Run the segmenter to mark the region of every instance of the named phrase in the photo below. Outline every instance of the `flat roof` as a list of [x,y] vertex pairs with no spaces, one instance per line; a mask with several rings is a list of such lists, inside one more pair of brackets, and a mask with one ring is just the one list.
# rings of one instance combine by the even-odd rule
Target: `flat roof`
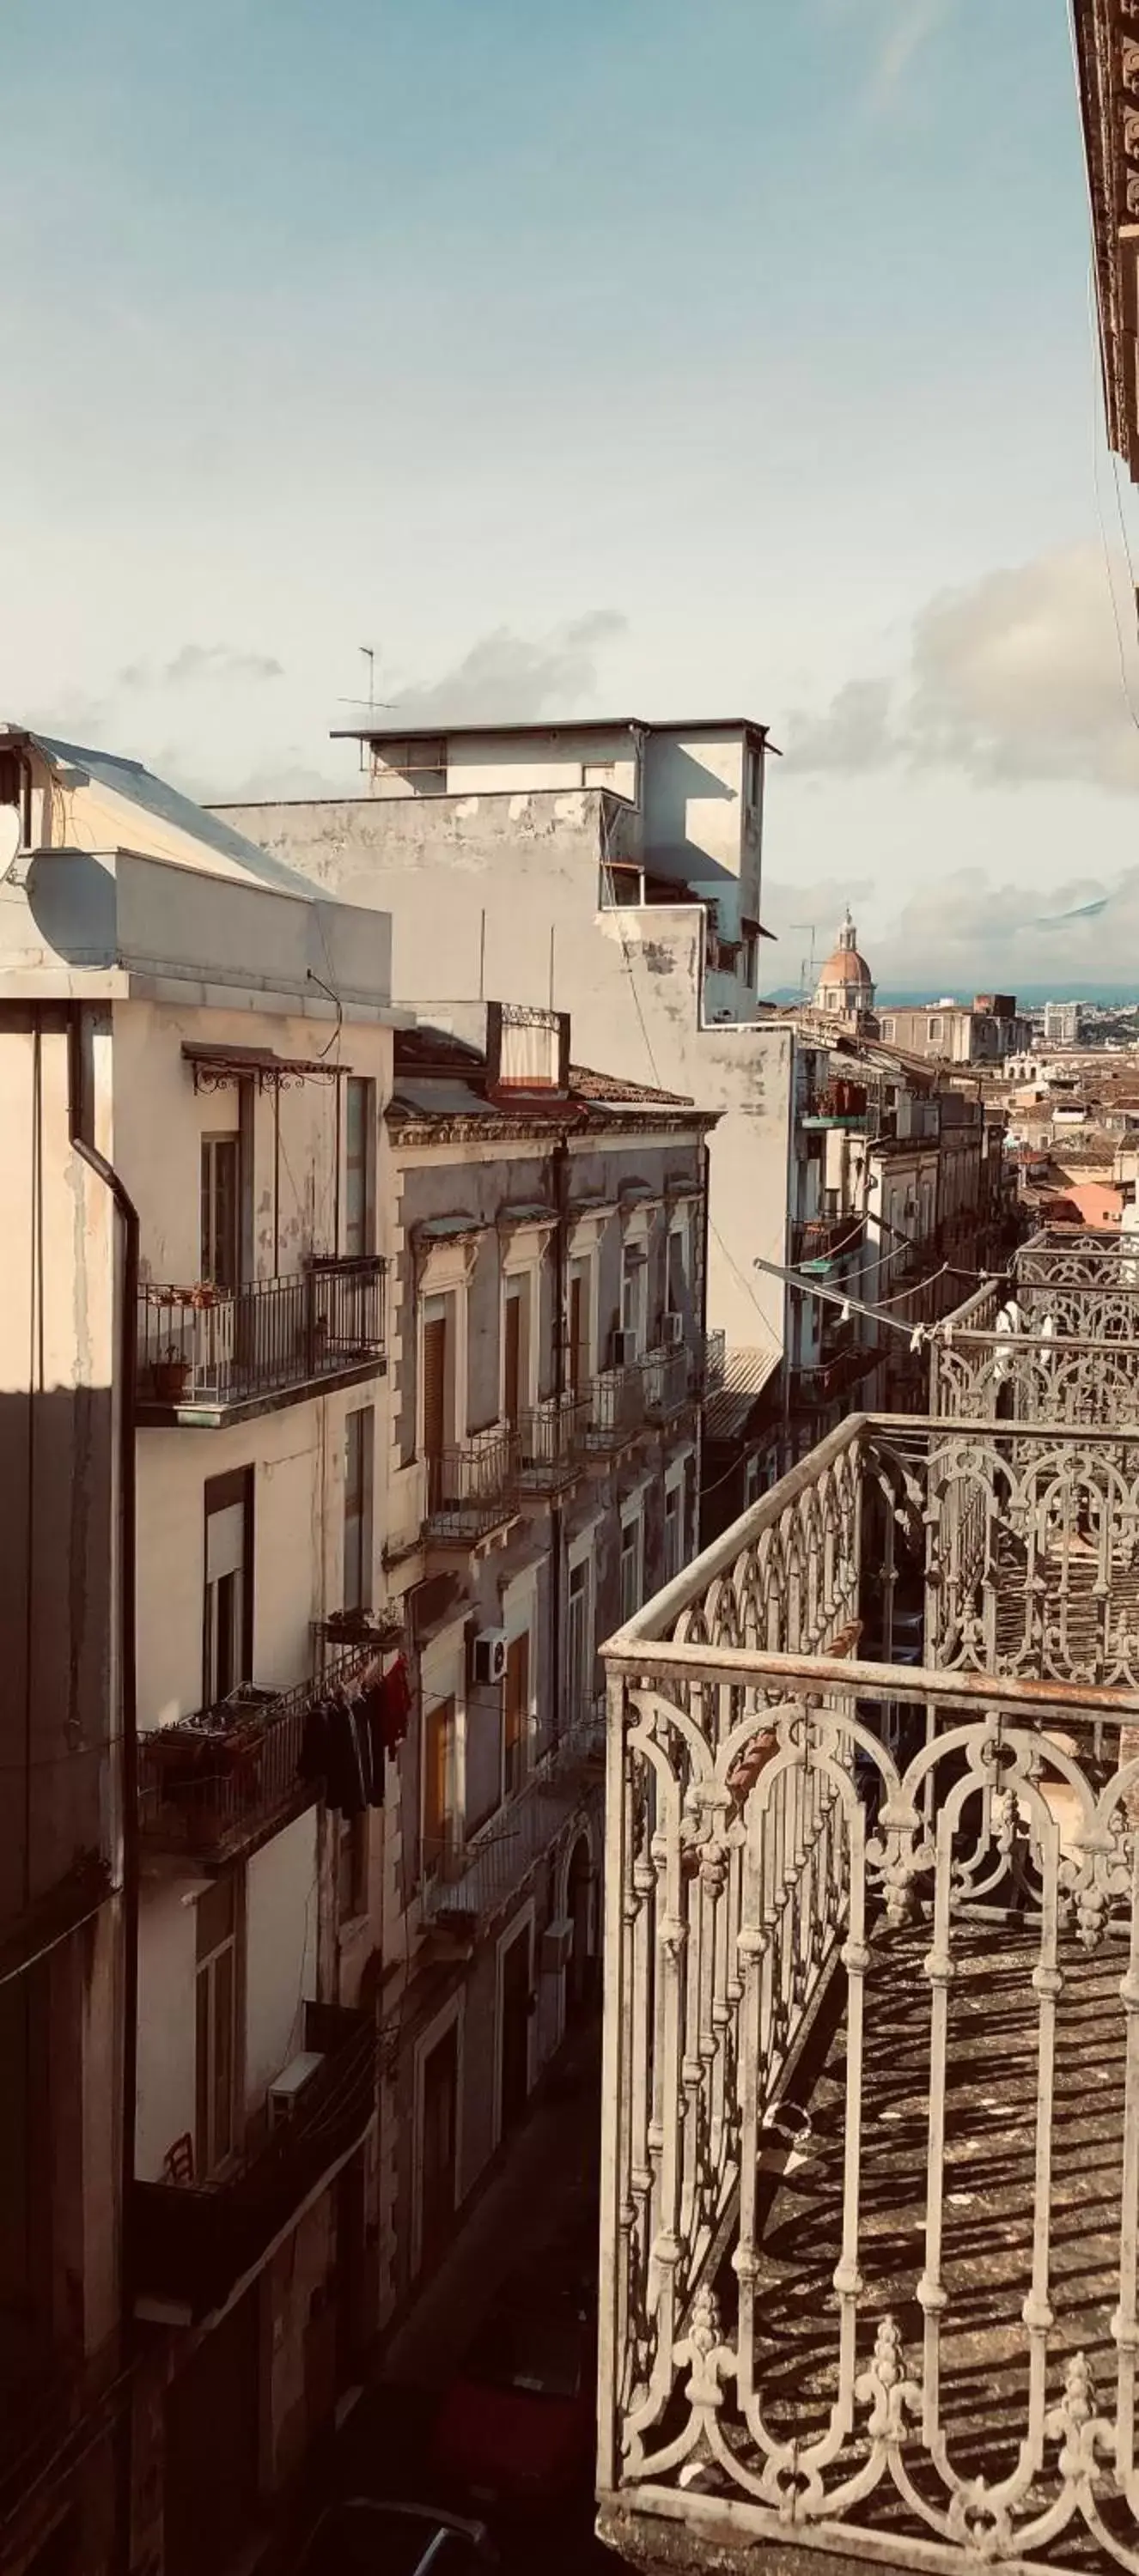
[[702,718],[664,721],[626,715],[605,717],[584,715],[576,718],[515,723],[508,720],[447,722],[412,720],[386,727],[372,721],[348,727],[332,729],[329,738],[396,742],[429,739],[504,735],[540,738],[570,733],[621,731],[697,734],[703,732],[740,731],[767,741],[769,728],[758,720],[736,716],[706,716]]

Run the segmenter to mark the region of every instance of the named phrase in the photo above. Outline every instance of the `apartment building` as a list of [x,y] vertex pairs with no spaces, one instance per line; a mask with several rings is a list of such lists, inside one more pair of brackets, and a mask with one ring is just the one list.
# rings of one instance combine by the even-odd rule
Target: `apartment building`
[[[330,2415],[379,2314],[374,2000],[383,1888],[384,1684],[394,1632],[375,1617],[384,1532],[375,1471],[388,1446],[385,1192],[392,1047],[389,922],[327,900],[137,767],[13,730],[0,739],[0,811],[9,853],[0,926],[0,1074],[18,1256],[0,1293],[0,1345],[7,1384],[5,1646],[25,1713],[18,1757],[27,1793],[0,1834],[12,1940],[30,1947],[27,1975],[1,1987],[5,2150],[4,2368],[13,2379],[34,2347],[76,2434],[97,2402],[100,2355],[113,2382],[118,2563],[192,2576],[244,2542]],[[106,2565],[104,2503],[69,2495],[52,2473],[53,2569]]]
[[759,1004],[760,896],[765,728],[741,718],[658,725],[624,719],[422,733],[370,724],[357,732],[366,792],[354,799],[221,809],[227,819],[322,888],[393,913],[403,996],[436,1020],[490,991],[529,992],[571,1012],[577,1051],[621,1077],[694,1098],[719,1115],[709,1144],[708,1325],[724,1339],[720,1402],[709,1418],[708,1463],[720,1510],[730,1510],[737,1476],[755,1485],[787,1430],[787,1364],[808,1372],[819,1360],[818,1313],[786,1284],[795,1229],[822,1221],[819,1139],[803,1125],[803,1106],[826,1085],[827,1035],[798,1028]]
[[878,1015],[881,1038],[908,1053],[954,1064],[998,1067],[1031,1041],[1031,1022],[1017,1011],[1015,995],[982,995],[965,1005],[947,997],[925,1005],[883,1007]]
[[492,1003],[455,1013],[455,1025],[396,1033],[393,1092],[386,1116],[394,1198],[391,1449],[383,1582],[407,1643],[411,1705],[386,1816],[381,2024],[385,2315],[403,2307],[454,2231],[470,2193],[524,2111],[532,2088],[598,1980],[604,1721],[598,1646],[635,1604],[686,1564],[695,1543],[703,1372],[705,1167],[711,1120],[687,1101],[571,1064],[567,1015]]

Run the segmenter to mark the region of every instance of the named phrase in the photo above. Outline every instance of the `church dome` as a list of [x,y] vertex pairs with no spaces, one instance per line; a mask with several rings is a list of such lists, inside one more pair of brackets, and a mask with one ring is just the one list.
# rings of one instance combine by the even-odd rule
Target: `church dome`
[[848,909],[839,930],[836,949],[820,970],[815,998],[816,1006],[822,1011],[845,1016],[872,1010],[875,987],[869,966],[858,950],[856,928]]

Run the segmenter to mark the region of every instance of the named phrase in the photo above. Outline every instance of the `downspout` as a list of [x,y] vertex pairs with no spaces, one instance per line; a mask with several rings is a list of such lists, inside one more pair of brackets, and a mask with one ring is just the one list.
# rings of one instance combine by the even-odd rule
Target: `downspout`
[[[123,1260],[119,1323],[120,1448],[119,1469],[119,1615],[123,1949],[122,2052],[123,2077],[120,2133],[119,2293],[122,2367],[129,2368],[134,2344],[133,2214],[138,2042],[138,1959],[139,1887],[136,1605],[136,1434],[137,1296],[139,1269],[139,1217],[121,1177],[82,1131],[82,1007],[73,1003],[68,1020],[68,1113],[70,1145],[112,1195],[122,1227]],[[117,2558],[124,2576],[128,2576],[132,2555],[133,2450],[131,2393],[127,2390],[118,2426]]]
[[[554,1325],[554,1390],[559,1412],[566,1385],[566,1356],[568,1245],[568,1198],[569,1150],[567,1137],[563,1132],[551,1151],[551,1172],[557,1220],[555,1230]],[[556,1737],[562,1733],[563,1701],[562,1642],[563,1624],[563,1511],[559,1500],[551,1502],[551,1648]]]
[[704,1428],[707,1397],[708,1283],[710,1212],[710,1133],[706,1129],[699,1149],[702,1185],[699,1322],[700,1342],[699,1360],[701,1399],[697,1415],[698,1437],[695,1498],[698,1551],[707,1543],[704,1520]]

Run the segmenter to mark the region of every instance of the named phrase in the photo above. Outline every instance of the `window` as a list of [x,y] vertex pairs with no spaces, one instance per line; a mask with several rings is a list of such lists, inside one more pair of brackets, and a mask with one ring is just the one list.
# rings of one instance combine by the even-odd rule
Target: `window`
[[200,1279],[218,1288],[232,1290],[239,1285],[240,1154],[237,1135],[205,1137],[201,1140],[200,1181]]
[[941,1018],[931,1017],[928,1022],[927,1031],[927,1043],[940,1043],[943,1035],[943,1024]]
[[592,1366],[592,1335],[591,1260],[586,1257],[573,1259],[570,1265],[568,1331],[568,1381],[570,1391],[575,1398],[583,1393],[590,1378]]
[[640,1507],[622,1522],[620,1564],[621,1617],[623,1623],[634,1615],[641,1605],[643,1586],[643,1522]]
[[352,1077],[347,1080],[345,1108],[346,1148],[345,1252],[348,1257],[365,1257],[375,1251],[375,1189],[376,1087],[373,1079]]
[[455,1775],[456,1719],[455,1701],[453,1695],[426,1711],[423,1723],[423,1816],[422,1859],[424,1876],[434,1876],[452,1847],[455,1833]]
[[667,1583],[680,1573],[685,1562],[683,1496],[682,1485],[678,1482],[667,1487],[665,1495],[664,1542],[664,1578]]
[[689,1274],[689,1228],[687,1215],[674,1220],[669,1230],[667,1252],[666,1310],[683,1315],[690,1309]]
[[528,1406],[530,1394],[531,1280],[527,1273],[506,1278],[504,1286],[502,1417],[512,1427],[517,1427],[520,1415]]
[[593,1695],[594,1667],[594,1622],[592,1565],[589,1557],[584,1556],[569,1569],[567,1604],[567,1722],[572,1726],[585,1714]]
[[199,1897],[196,1908],[196,2101],[195,2174],[199,2180],[207,2179],[232,2152],[235,2142],[237,1960],[237,1881],[233,1873],[218,1879]]
[[372,1598],[372,1511],[374,1443],[374,1407],[366,1406],[349,1411],[346,1417],[343,1571],[343,1608],[350,1610],[370,1609]]
[[252,1678],[252,1469],[209,1480],[205,1488],[205,1574],[203,1631],[203,1705],[208,1707],[227,1696],[242,1682]]
[[503,1691],[504,1795],[510,1796],[523,1786],[529,1766],[530,1672],[530,1639],[528,1631],[509,1642]]
[[647,1277],[647,1262],[644,1244],[638,1241],[624,1245],[622,1260],[621,1321],[622,1331],[630,1337],[629,1349],[631,1357],[642,1357],[645,1349],[645,1320]]
[[753,810],[759,805],[761,792],[762,772],[761,754],[758,749],[751,747],[747,752],[746,790],[748,806]]
[[895,1035],[895,1022],[893,1018],[885,1018],[882,1023],[882,1031],[883,1039],[888,1042],[893,1040]]
[[368,1817],[366,1813],[354,1816],[341,1816],[339,1823],[338,1850],[338,1917],[341,1925],[363,1915],[367,1911],[368,1859]]

